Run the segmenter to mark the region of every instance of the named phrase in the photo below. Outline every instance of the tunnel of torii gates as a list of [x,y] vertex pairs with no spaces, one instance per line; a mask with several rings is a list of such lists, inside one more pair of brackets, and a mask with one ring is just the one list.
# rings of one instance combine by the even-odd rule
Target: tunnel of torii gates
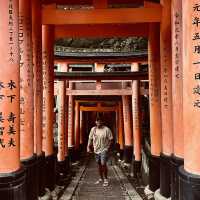
[[[78,90],[73,91],[73,83],[66,89],[67,82],[74,79],[82,80],[87,78],[83,75],[71,76],[66,67],[54,76],[54,40],[58,38],[71,37],[115,37],[142,36],[148,38],[148,51],[150,114],[150,129],[151,151],[149,157],[149,190],[155,192],[155,197],[194,200],[200,199],[200,142],[199,138],[200,88],[199,82],[200,78],[200,62],[199,58],[200,50],[199,42],[200,8],[199,1],[191,0],[162,0],[158,3],[139,0],[126,1],[114,0],[85,0],[81,1],[49,0],[5,0],[0,2],[0,125],[0,198],[4,200],[28,200],[37,199],[37,195],[43,195],[45,186],[53,191],[55,180],[55,167],[68,173],[67,164],[70,151],[77,150],[81,143],[81,112],[92,109],[84,106],[75,98],[85,93]],[[119,126],[117,141],[124,152],[133,154],[135,166],[141,161],[141,137],[138,81],[145,78],[138,73],[138,62],[132,62],[133,72],[114,74],[107,75],[102,72],[95,72],[93,77],[88,73],[89,79],[97,81],[95,94],[105,95],[112,94],[112,92],[101,89],[101,80],[132,80],[132,87],[118,89],[118,94],[113,90],[113,95],[122,96],[121,100],[116,101],[114,107],[110,108],[98,102],[93,110],[102,111],[115,109]],[[58,79],[59,91],[58,96],[59,102],[58,117],[58,154],[54,151],[53,132],[54,110],[54,79]],[[64,10],[56,8],[56,4],[91,4],[93,8],[86,10]],[[127,4],[136,2],[140,7],[128,8],[110,8],[108,4],[123,2]],[[100,59],[99,65],[107,63],[104,59]],[[132,103],[128,102],[132,95]],[[68,59],[63,64],[69,64]],[[68,113],[63,109],[68,109]],[[75,131],[73,125],[75,121]]]

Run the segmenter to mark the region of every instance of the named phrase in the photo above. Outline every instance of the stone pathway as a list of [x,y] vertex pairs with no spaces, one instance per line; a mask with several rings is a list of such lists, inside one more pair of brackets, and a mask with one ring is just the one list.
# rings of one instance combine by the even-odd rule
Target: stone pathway
[[95,159],[90,159],[86,168],[80,180],[78,185],[72,198],[74,200],[142,200],[142,199],[130,184],[127,179],[121,172],[121,171],[118,167],[114,165],[114,166],[110,165],[109,168],[109,186],[107,187],[103,187],[102,184],[96,185],[94,184],[99,177],[98,174],[96,164],[94,160]]

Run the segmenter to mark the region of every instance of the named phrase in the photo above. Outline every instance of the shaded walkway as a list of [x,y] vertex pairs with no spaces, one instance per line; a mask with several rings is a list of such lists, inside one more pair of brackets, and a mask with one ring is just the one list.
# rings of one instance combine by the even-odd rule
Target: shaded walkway
[[74,200],[110,200],[114,199],[121,200],[132,200],[130,199],[140,200],[141,198],[130,185],[127,180],[122,174],[118,167],[115,166],[110,164],[109,167],[109,186],[107,187],[103,187],[102,184],[96,185],[94,184],[99,177],[94,159],[90,159],[88,163],[88,165],[81,179],[73,197]]

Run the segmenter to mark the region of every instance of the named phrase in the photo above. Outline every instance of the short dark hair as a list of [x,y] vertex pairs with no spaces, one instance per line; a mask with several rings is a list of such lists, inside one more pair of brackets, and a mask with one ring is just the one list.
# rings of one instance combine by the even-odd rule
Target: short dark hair
[[99,112],[96,117],[96,121],[100,121],[103,122],[103,118],[101,114]]
[[97,116],[96,121],[101,121],[102,122],[103,121],[102,118],[98,117]]

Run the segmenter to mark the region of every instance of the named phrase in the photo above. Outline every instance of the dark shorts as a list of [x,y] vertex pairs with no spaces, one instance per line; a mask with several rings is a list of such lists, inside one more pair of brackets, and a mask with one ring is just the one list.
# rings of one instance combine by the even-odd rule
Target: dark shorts
[[103,153],[95,154],[95,159],[97,163],[101,163],[102,165],[106,164],[106,163],[108,160],[108,152],[106,151],[101,152]]

